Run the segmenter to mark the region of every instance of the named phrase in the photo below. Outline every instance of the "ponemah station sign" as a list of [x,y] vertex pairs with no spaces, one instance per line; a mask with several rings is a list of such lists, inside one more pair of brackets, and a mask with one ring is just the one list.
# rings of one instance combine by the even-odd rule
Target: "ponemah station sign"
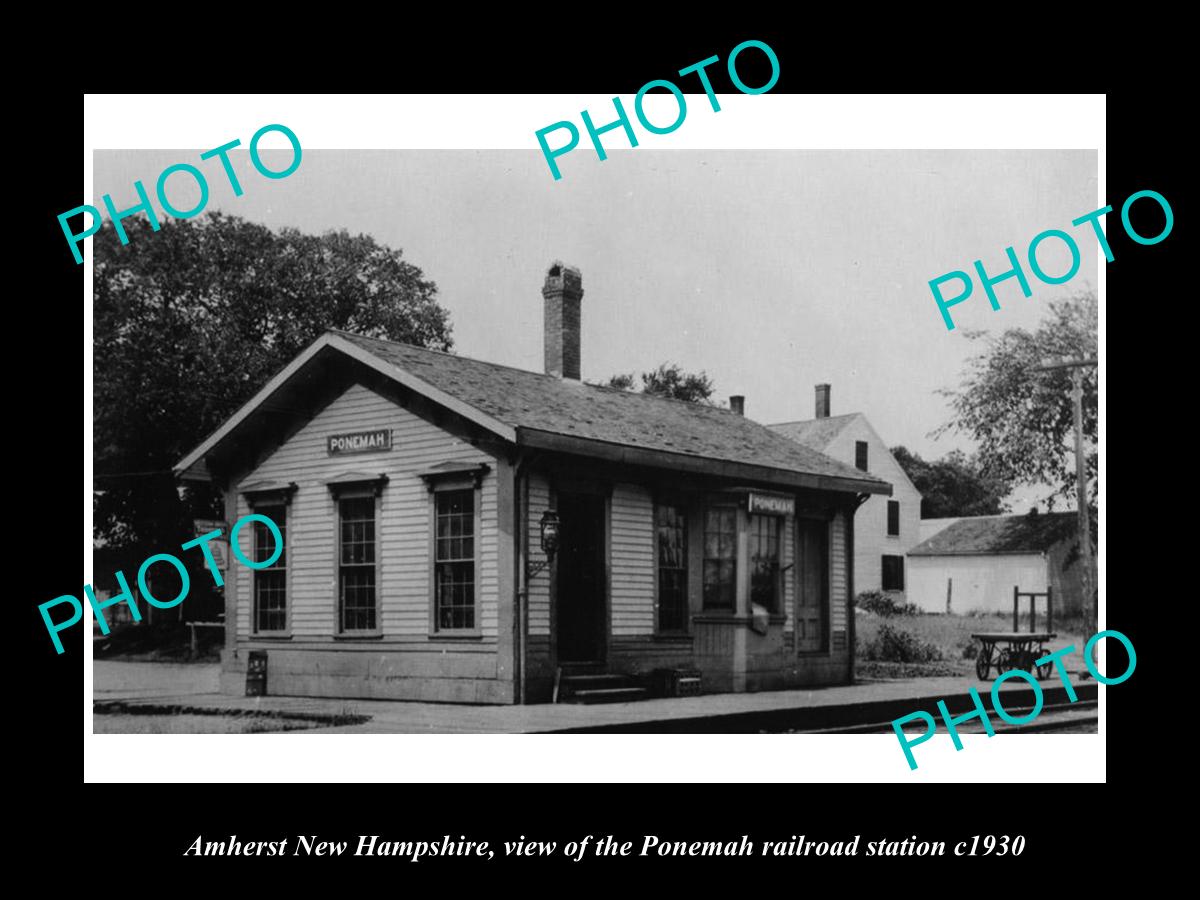
[[378,430],[336,434],[329,436],[327,442],[327,451],[329,456],[336,456],[371,452],[392,449],[392,429],[379,429]]
[[755,513],[785,516],[795,514],[795,498],[789,495],[768,493],[755,491],[748,494],[748,511],[751,515]]

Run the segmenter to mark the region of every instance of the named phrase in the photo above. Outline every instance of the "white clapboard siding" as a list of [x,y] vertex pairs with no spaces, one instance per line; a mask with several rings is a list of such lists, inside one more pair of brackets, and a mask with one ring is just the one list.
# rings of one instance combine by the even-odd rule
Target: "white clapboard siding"
[[794,612],[795,592],[798,574],[797,567],[792,564],[795,559],[795,547],[796,537],[794,516],[790,515],[785,518],[782,540],[780,566],[786,568],[783,577],[783,607],[786,617],[784,628],[785,633],[790,633],[794,626]]
[[847,626],[848,585],[847,576],[847,536],[846,517],[844,513],[839,511],[833,519],[831,542],[830,600],[831,606],[831,631],[845,630]]
[[[240,482],[239,488],[261,481],[295,482],[298,487],[288,511],[287,533],[288,595],[292,637],[322,637],[336,633],[337,586],[336,571],[337,522],[335,505],[325,481],[346,471],[387,474],[389,480],[378,503],[379,596],[383,637],[423,636],[429,634],[431,597],[430,544],[430,496],[417,473],[444,461],[487,462],[490,456],[358,384],[346,391]],[[481,629],[485,637],[496,636],[497,602],[496,480],[494,471],[486,475],[481,487],[480,588]],[[330,434],[381,429],[393,429],[393,450],[329,457],[326,447]],[[238,634],[243,638],[249,634],[253,571],[236,564],[238,583]],[[239,538],[244,553],[250,554],[253,529],[245,528]],[[239,494],[237,516],[250,512],[245,499]]]
[[[549,508],[550,491],[548,482],[544,476],[532,472],[529,477],[528,494],[528,506],[526,510],[528,561],[531,568],[544,561],[545,557],[541,550],[540,518],[543,512]],[[529,635],[550,636],[550,618],[549,569],[544,569],[528,581],[528,631]]]
[[653,499],[649,491],[641,486],[626,484],[615,484],[611,504],[611,624],[613,637],[654,634],[654,607],[655,581]]

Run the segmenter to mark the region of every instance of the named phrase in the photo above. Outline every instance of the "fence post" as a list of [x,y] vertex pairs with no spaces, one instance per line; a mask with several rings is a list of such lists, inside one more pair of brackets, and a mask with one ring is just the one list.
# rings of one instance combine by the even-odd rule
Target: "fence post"
[[947,583],[946,606],[946,613],[951,614],[952,581],[952,577],[949,577]]

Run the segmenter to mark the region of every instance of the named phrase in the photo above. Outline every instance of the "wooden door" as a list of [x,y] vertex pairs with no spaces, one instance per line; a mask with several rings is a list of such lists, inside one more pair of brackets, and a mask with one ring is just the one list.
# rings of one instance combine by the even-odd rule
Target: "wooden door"
[[796,653],[823,651],[827,649],[828,595],[828,545],[829,523],[822,520],[797,517],[796,521],[797,543],[797,587],[795,621]]
[[605,498],[599,495],[559,493],[558,498],[558,511],[560,519],[560,547],[557,559],[556,588],[556,631],[558,660],[566,662],[598,662],[604,660],[606,631],[606,580],[605,576],[606,538],[605,527],[606,519]]

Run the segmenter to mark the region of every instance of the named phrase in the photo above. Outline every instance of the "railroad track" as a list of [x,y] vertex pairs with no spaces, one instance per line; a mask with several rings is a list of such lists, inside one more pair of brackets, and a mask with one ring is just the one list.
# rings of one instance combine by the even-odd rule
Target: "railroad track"
[[[1098,705],[1096,700],[1082,700],[1072,703],[1046,704],[1035,720],[1025,725],[1015,725],[1004,722],[993,712],[989,712],[989,718],[996,734],[1018,733],[1038,733],[1077,729],[1098,728]],[[791,730],[785,733],[810,734],[889,734],[894,732],[890,721],[820,729],[801,729]],[[975,719],[958,727],[959,734],[985,734],[982,724]],[[1007,711],[1015,718],[1022,718],[1032,711],[1030,707],[1015,707]]]

